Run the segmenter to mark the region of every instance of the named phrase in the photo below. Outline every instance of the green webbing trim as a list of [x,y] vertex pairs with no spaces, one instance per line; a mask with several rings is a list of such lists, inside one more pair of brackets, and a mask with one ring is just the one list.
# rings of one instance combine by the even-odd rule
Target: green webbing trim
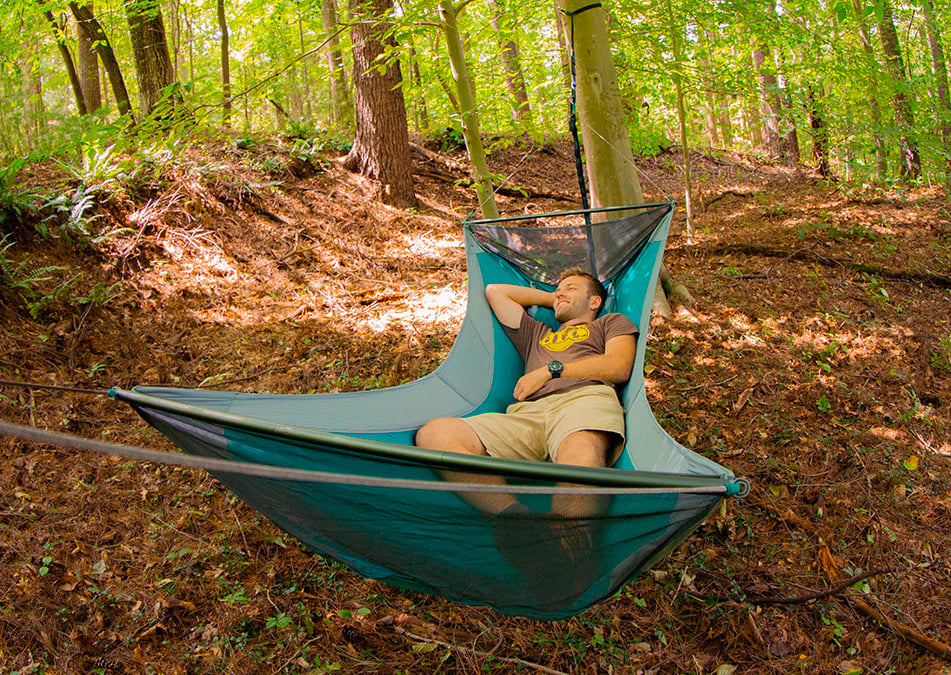
[[726,485],[732,478],[725,476],[699,476],[572,466],[543,462],[534,462],[485,457],[430,450],[409,446],[341,435],[292,425],[280,424],[170,401],[136,392],[113,388],[109,397],[126,402],[135,407],[151,408],[195,419],[285,439],[308,442],[404,461],[414,461],[432,468],[474,472],[505,477],[612,487],[701,488]]
[[434,480],[394,479],[327,472],[180,454],[104,442],[0,421],[0,433],[32,441],[161,464],[206,470],[212,472],[246,475],[277,480],[370,487],[408,489],[430,491],[468,493],[541,494],[545,495],[562,494],[659,494],[682,493],[729,494],[729,487],[725,485],[687,488],[651,488],[528,486],[485,484]]

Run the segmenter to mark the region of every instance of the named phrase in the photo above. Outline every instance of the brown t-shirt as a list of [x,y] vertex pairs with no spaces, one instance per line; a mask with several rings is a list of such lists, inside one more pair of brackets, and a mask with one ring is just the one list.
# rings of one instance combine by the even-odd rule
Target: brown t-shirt
[[[565,326],[554,332],[547,325],[534,319],[523,311],[519,327],[515,330],[503,325],[504,330],[524,360],[526,373],[548,365],[551,361],[556,360],[567,363],[591,356],[604,354],[606,344],[611,338],[623,335],[638,335],[638,329],[627,317],[616,313],[604,314],[590,323]],[[526,400],[536,400],[555,393],[562,393],[581,387],[594,384],[612,384],[598,380],[560,377],[549,381]],[[622,385],[614,385],[616,389]]]

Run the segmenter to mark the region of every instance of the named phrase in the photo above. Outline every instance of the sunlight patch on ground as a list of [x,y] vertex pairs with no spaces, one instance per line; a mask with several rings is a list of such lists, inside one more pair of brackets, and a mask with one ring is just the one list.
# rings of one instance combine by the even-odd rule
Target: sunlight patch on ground
[[411,253],[415,255],[423,255],[442,260],[445,251],[452,249],[462,248],[463,244],[461,240],[455,237],[433,236],[431,232],[406,234],[401,238],[406,249]]
[[465,315],[466,303],[466,288],[449,285],[441,288],[415,292],[394,307],[381,304],[372,305],[363,312],[355,312],[350,315],[357,325],[375,332],[380,332],[397,327],[407,330],[435,324],[446,324],[457,326]]

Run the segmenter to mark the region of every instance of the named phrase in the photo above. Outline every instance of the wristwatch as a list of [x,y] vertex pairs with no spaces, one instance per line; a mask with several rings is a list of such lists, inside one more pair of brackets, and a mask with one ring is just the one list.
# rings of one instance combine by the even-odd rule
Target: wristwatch
[[554,361],[549,362],[548,367],[549,372],[551,375],[552,379],[556,379],[560,377],[563,371],[564,367],[563,363],[557,360],[552,360]]

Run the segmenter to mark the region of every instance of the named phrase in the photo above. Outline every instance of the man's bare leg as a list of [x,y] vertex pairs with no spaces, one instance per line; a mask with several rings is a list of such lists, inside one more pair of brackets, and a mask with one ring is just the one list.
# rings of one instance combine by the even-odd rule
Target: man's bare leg
[[[435,418],[418,430],[416,437],[416,445],[421,448],[465,454],[487,456],[486,448],[473,429],[464,420],[457,418]],[[461,498],[484,513],[495,516],[518,502],[513,495],[504,493],[460,493]],[[449,481],[465,483],[476,483],[490,485],[506,485],[505,480],[499,477],[482,474],[441,471],[440,473]]]
[[[605,468],[609,452],[619,438],[611,432],[583,430],[568,435],[559,446],[556,456],[556,462],[560,464]],[[601,514],[606,511],[609,500],[602,495],[554,495],[552,501],[552,511],[570,518],[583,518]],[[571,486],[571,484],[561,483],[560,486]]]

